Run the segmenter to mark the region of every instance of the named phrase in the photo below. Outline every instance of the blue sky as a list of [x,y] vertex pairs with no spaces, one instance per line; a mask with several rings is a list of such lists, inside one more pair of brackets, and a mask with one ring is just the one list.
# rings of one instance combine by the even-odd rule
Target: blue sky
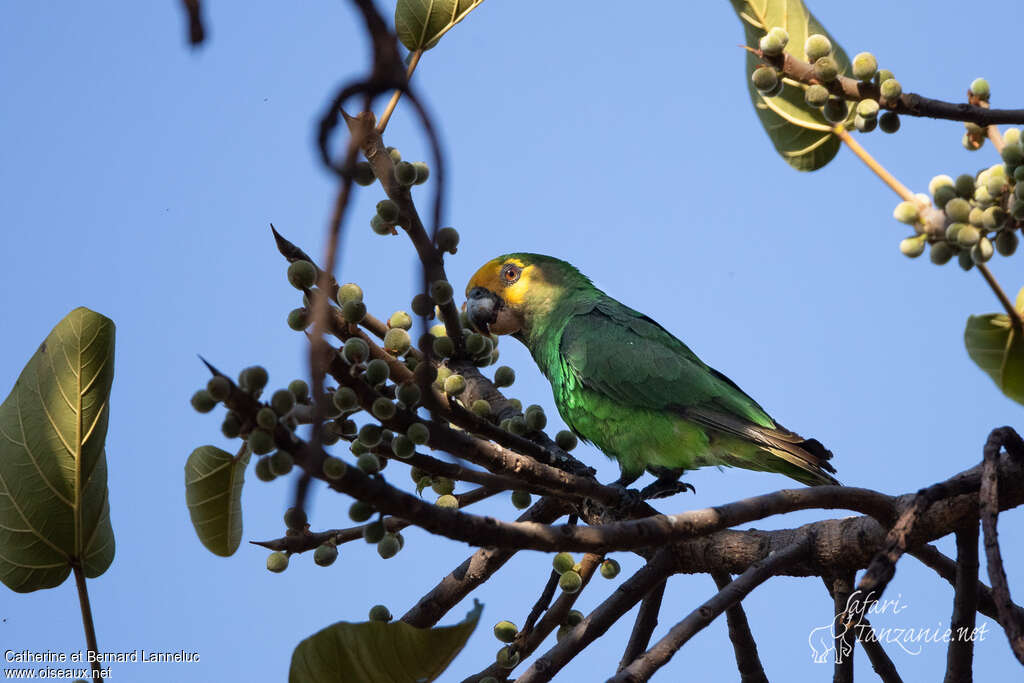
[[[245,543],[230,560],[211,556],[194,537],[184,502],[183,464],[192,449],[206,442],[230,449],[214,416],[192,412],[187,399],[207,378],[196,353],[231,373],[256,362],[268,367],[273,388],[306,374],[304,342],[284,324],[287,311],[300,304],[269,235],[269,222],[314,255],[322,253],[334,182],[316,161],[314,123],[336,87],[366,68],[367,46],[347,2],[208,4],[209,44],[189,51],[178,3],[11,3],[0,26],[0,205],[4,206],[0,278],[7,318],[0,344],[0,388],[5,395],[34,349],[63,314],[84,304],[117,322],[117,357],[107,449],[117,557],[107,574],[89,583],[101,650],[198,650],[200,664],[137,665],[115,671],[116,680],[282,680],[297,641],[336,620],[359,620],[379,601],[399,615],[467,555],[469,547],[410,531],[402,554],[385,562],[363,543],[344,546],[337,564],[325,570],[298,556],[282,576],[264,570],[265,551]],[[449,164],[446,222],[460,229],[463,242],[447,268],[457,291],[483,261],[509,251],[541,251],[570,260],[612,295],[655,318],[758,400],[779,421],[831,447],[842,482],[892,493],[912,491],[976,464],[989,428],[1019,422],[1021,406],[1006,400],[966,356],[961,335],[967,315],[999,310],[978,274],[903,258],[896,247],[907,231],[890,217],[897,198],[845,151],[820,173],[798,174],[776,157],[747,100],[739,24],[728,3],[658,3],[630,13],[611,3],[498,2],[491,0],[424,57],[415,79],[439,127]],[[866,0],[849,16],[834,2],[811,7],[851,55],[870,48],[910,92],[957,100],[978,74],[991,80],[995,106],[1022,106],[1005,95],[1020,79],[1015,53],[1024,6],[1004,2],[971,28],[959,2],[934,2],[926,10]],[[818,682],[832,673],[811,660],[806,636],[832,617],[819,580],[777,578],[744,602],[769,678]],[[407,240],[375,236],[367,225],[381,191],[360,189],[346,225],[339,278],[363,284],[369,309],[380,317],[407,306],[419,274]],[[934,174],[972,172],[997,161],[990,146],[972,155],[960,148],[960,124],[904,119],[899,135],[870,134],[861,140],[901,181],[921,192]],[[84,646],[73,581],[25,596],[0,589],[0,649],[77,650]],[[529,551],[518,556],[476,595],[485,605],[481,626],[443,680],[458,680],[486,664],[498,647],[489,626],[503,618],[520,624],[547,576],[550,558]],[[952,591],[913,559],[905,559],[889,590],[907,609],[874,618],[875,625],[920,629],[949,625]],[[660,503],[666,513],[717,504],[791,485],[779,475],[704,470],[688,475],[698,492]],[[735,670],[723,619],[703,631],[655,680],[732,678]],[[245,540],[278,537],[293,486],[282,480],[265,485],[250,475],[244,492]],[[564,680],[601,680],[613,672],[632,623],[632,614],[564,671]],[[512,395],[546,406],[553,428],[559,428],[548,387],[523,348],[505,339],[501,359],[520,371]],[[656,637],[714,592],[708,576],[672,578]],[[975,652],[977,680],[1005,679],[1020,672],[1002,635],[991,631]],[[905,680],[936,680],[944,669],[945,648],[931,644],[919,656],[888,648]],[[386,136],[410,160],[426,158],[426,146],[407,109],[400,107]],[[344,526],[349,500],[317,489],[310,514],[315,528]],[[1024,552],[1010,541],[1024,518],[1017,510],[1001,516],[1010,585],[1024,586]],[[991,266],[1012,297],[1023,284],[1017,263],[997,257]],[[834,515],[810,512],[760,522],[758,528],[787,527]],[[596,605],[614,586],[602,578],[579,599],[583,609]],[[611,480],[617,468],[592,448],[578,453]],[[515,512],[506,497],[479,506],[479,512],[510,518]],[[640,567],[635,557],[621,553],[624,576]],[[467,600],[441,623],[454,623],[472,606]],[[430,186],[416,190],[426,210]]]

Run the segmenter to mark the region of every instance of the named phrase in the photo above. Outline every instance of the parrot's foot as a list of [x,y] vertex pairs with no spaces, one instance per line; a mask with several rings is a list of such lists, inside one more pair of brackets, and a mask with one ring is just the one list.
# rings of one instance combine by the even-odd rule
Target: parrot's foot
[[620,509],[629,509],[643,502],[643,496],[639,490],[632,488],[628,488],[630,484],[638,478],[637,475],[628,479],[625,475],[607,485],[619,490],[621,495],[619,505]]
[[671,480],[659,479],[654,482],[643,489],[640,493],[643,500],[648,500],[669,497],[678,493],[689,491],[695,493],[696,491],[695,487],[688,483],[676,480]]

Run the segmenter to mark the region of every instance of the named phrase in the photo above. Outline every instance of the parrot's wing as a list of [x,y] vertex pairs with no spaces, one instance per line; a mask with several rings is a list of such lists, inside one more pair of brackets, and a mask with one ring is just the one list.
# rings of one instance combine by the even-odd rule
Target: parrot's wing
[[732,416],[768,428],[775,428],[776,424],[759,405],[728,378],[706,365],[684,344],[651,319],[616,302],[597,305],[589,311],[572,317],[563,329],[559,353],[568,373],[581,385],[627,405],[662,411],[689,411],[700,409]]
[[684,344],[651,319],[618,303],[600,304],[570,319],[563,330],[559,352],[568,376],[579,385],[626,405],[675,413],[695,423],[745,439],[822,478],[816,483],[836,483],[828,473],[836,471],[827,461],[833,455],[816,439],[806,439],[776,423],[759,405],[727,377],[706,365]]

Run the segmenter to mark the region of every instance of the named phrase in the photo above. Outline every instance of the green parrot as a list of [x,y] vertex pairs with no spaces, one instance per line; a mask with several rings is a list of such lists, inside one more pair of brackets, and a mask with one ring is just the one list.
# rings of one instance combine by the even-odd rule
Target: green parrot
[[836,484],[830,452],[816,439],[806,439],[782,427],[732,381],[700,360],[687,346],[650,318],[606,295],[572,265],[550,256],[516,252],[493,259],[478,270],[467,284],[467,314],[473,326],[486,333],[510,334],[525,345],[552,386],[555,403],[563,420],[574,432],[617,461],[621,469],[620,485],[631,484],[647,470],[656,475],[662,490],[645,497],[654,497],[693,487],[675,482],[683,471],[706,466],[732,466],[752,470],[782,473],[806,485]]

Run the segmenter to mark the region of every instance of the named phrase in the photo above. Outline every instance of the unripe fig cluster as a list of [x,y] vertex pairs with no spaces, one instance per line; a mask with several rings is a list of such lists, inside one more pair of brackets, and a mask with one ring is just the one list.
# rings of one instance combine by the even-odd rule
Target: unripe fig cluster
[[[851,110],[839,80],[844,75],[843,69],[833,52],[832,43],[826,35],[812,33],[803,44],[803,55],[812,66],[812,82],[804,84],[804,99],[807,106],[821,111],[823,117],[830,123],[837,124],[845,122],[850,118]],[[902,88],[889,71],[878,68],[877,58],[867,51],[855,55],[850,65],[850,77],[877,88],[878,96],[866,96],[874,90],[866,87],[864,98],[853,104],[852,126],[861,132],[870,132],[877,127],[887,133],[897,132],[900,125],[898,115],[891,111],[882,111],[882,107],[897,100],[902,94]],[[757,65],[751,75],[752,86],[764,97],[776,97],[784,91],[784,75],[779,69],[781,57],[789,44],[789,35],[782,27],[771,27],[759,42],[759,49],[766,62]],[[789,49],[795,56],[799,56],[799,47]]]
[[1019,233],[1024,221],[1024,152],[1020,129],[1011,128],[1003,136],[1002,163],[993,165],[975,174],[963,174],[954,179],[947,175],[935,176],[929,184],[929,195],[917,195],[914,200],[901,202],[894,210],[894,218],[913,227],[915,233],[900,242],[900,252],[911,258],[919,257],[928,247],[931,262],[940,265],[950,262],[955,256],[962,269],[969,270],[976,264],[985,263],[997,253],[1004,256],[1014,254],[1019,242]]

